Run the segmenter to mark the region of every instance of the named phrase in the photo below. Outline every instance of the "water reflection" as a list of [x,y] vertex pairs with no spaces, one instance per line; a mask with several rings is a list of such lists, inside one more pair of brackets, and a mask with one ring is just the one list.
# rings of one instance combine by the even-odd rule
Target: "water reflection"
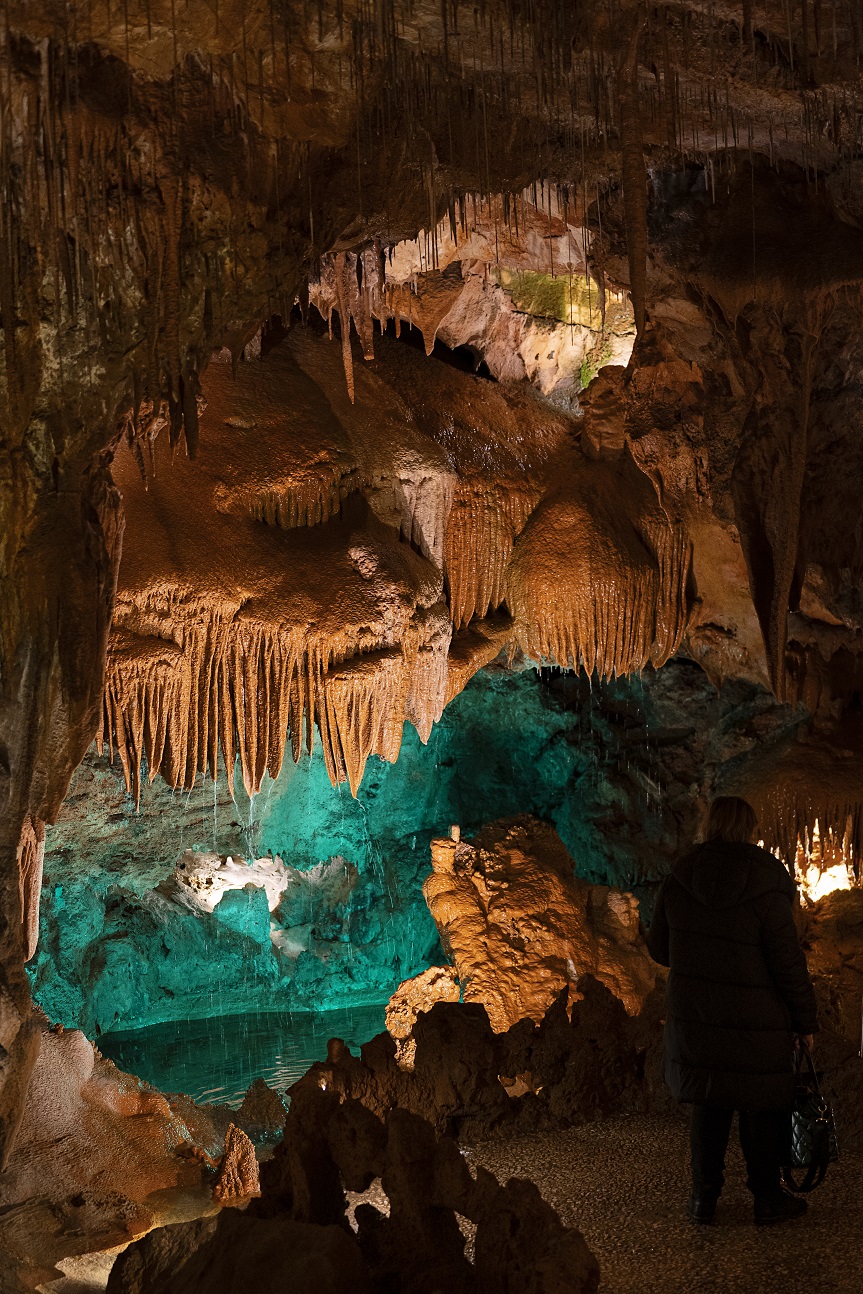
[[99,1050],[121,1069],[135,1074],[166,1092],[184,1092],[198,1101],[238,1106],[252,1081],[259,1077],[281,1092],[303,1075],[313,1061],[325,1058],[328,1039],[339,1036],[356,1054],[361,1044],[383,1030],[385,1005],[381,1004],[323,1012],[255,1013],[164,1023],[137,1030],[104,1034],[98,1041]]

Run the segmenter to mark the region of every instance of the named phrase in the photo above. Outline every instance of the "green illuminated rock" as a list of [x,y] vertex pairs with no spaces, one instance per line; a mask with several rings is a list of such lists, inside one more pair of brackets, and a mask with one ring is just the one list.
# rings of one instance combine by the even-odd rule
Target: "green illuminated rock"
[[[224,775],[217,784],[200,781],[191,794],[172,793],[159,778],[144,788],[137,815],[118,768],[91,752],[76,775],[59,821],[48,833],[39,949],[30,969],[36,999],[51,1018],[96,1034],[165,1021],[261,1010],[322,1010],[384,1002],[400,982],[444,958],[420,890],[430,864],[428,842],[457,823],[466,835],[500,818],[528,812],[554,825],[584,878],[633,888],[657,877],[690,829],[698,807],[698,790],[728,753],[722,715],[734,713],[734,753],[741,748],[741,716],[779,707],[752,685],[726,685],[721,697],[693,663],[675,660],[658,673],[601,685],[577,675],[487,668],[450,704],[425,747],[408,724],[397,764],[370,759],[357,798],[330,785],[320,753],[284,762],[282,773],[253,800],[231,800]],[[285,890],[271,913],[263,888],[234,886],[207,912],[172,877],[185,849],[242,859],[278,856],[288,869]]]

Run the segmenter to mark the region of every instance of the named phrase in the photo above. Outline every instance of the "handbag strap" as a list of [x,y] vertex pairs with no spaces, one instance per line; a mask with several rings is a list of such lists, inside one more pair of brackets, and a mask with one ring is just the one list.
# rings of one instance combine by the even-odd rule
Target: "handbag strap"
[[808,1071],[808,1076],[814,1090],[821,1096],[820,1086],[811,1051],[807,1044],[800,1037],[798,1046],[796,1050],[796,1062],[795,1073],[798,1078],[804,1066]]
[[781,1171],[782,1183],[791,1191],[801,1194],[808,1193],[820,1186],[826,1175],[828,1164],[827,1158],[820,1158],[808,1167],[802,1182],[796,1183],[791,1169],[783,1167]]

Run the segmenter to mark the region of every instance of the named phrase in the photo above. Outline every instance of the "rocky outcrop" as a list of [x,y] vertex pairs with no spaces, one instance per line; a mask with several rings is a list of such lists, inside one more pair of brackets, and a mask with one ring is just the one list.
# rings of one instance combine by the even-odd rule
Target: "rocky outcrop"
[[0,1183],[0,1269],[10,1273],[41,1270],[46,1280],[55,1262],[64,1257],[122,1244],[147,1231],[154,1223],[152,1193],[180,1186],[194,1189],[201,1186],[203,1165],[222,1152],[225,1131],[208,1114],[183,1097],[167,1097],[104,1060],[80,1032],[42,1026],[37,1037],[37,1053],[25,1101],[19,1138]]
[[251,1287],[263,1294],[280,1294],[287,1289],[307,1289],[326,1294],[342,1294],[346,1289],[362,1294],[372,1294],[359,1250],[344,1230],[334,1226],[319,1226],[282,1219],[253,1218],[230,1210],[218,1217],[160,1228],[127,1250],[115,1262],[106,1289],[113,1294],[190,1294],[204,1287],[213,1294],[236,1294]]
[[221,1206],[237,1204],[259,1194],[259,1181],[258,1166],[253,1143],[242,1129],[231,1123],[227,1129],[224,1154],[218,1166],[212,1192],[214,1201]]
[[407,1068],[412,1068],[415,1051],[415,1042],[412,1036],[413,1027],[419,1015],[428,1011],[438,1001],[459,1002],[461,992],[456,971],[451,967],[430,967],[413,978],[403,982],[389,1000],[386,1011],[386,1031],[397,1041],[397,1062]]
[[639,927],[638,902],[631,894],[580,880],[557,832],[532,818],[488,826],[470,841],[438,839],[431,844],[432,872],[424,884],[425,897],[439,930],[444,950],[450,955],[466,1001],[483,1004],[495,1031],[502,1032],[526,1017],[538,1022],[564,987],[575,1000],[579,978],[587,973],[602,981],[635,1016],[654,987],[658,971],[647,952]]
[[[214,1293],[238,1290],[240,1280],[275,1294],[291,1279],[316,1292],[343,1289],[386,1291],[448,1287],[461,1294],[496,1294],[503,1290],[550,1294],[564,1287],[573,1294],[593,1294],[598,1285],[598,1266],[579,1232],[564,1226],[531,1182],[512,1180],[503,1188],[485,1169],[472,1174],[453,1139],[437,1136],[428,1121],[404,1110],[393,1110],[383,1121],[363,1106],[312,1083],[296,1090],[282,1142],[262,1172],[262,1197],[242,1213],[230,1212],[217,1219],[154,1233],[119,1256],[109,1279],[108,1294],[185,1294],[203,1286]],[[386,1198],[385,1210],[354,1200],[352,1230],[345,1191],[363,1193],[378,1178]],[[468,1262],[457,1213],[475,1225],[474,1262]]]
[[357,1058],[338,1040],[331,1041],[326,1062],[317,1062],[290,1092],[292,1101],[301,1099],[306,1089],[320,1088],[349,1100],[358,1100],[379,1117],[398,1107],[429,1118],[440,1132],[457,1132],[462,1139],[527,1132],[536,1127],[569,1126],[622,1109],[663,1108],[667,1101],[660,1073],[662,990],[652,992],[639,1016],[630,1017],[619,999],[590,975],[578,981],[578,1000],[570,1007],[564,990],[539,1022],[524,1018],[503,1033],[494,1032],[484,1007],[476,1003],[437,1003],[418,1017],[412,1031],[415,1048],[413,1070],[398,1065],[396,1041],[386,1032],[363,1046]]

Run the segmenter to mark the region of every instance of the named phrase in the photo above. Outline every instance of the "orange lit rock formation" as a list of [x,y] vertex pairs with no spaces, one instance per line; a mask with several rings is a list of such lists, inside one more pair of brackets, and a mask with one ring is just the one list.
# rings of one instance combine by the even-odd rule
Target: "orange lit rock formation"
[[656,981],[657,969],[650,959],[640,934],[637,899],[617,889],[586,883],[575,876],[573,864],[553,829],[529,817],[487,827],[470,842],[447,839],[432,841],[432,870],[423,890],[446,952],[451,956],[466,1001],[482,1003],[496,1032],[502,1032],[525,1017],[539,1022],[562,989],[569,986],[571,1001],[576,997],[579,976],[591,973],[621,999],[630,1014],[637,1015]]
[[57,1276],[51,1265],[62,1257],[122,1244],[147,1231],[156,1221],[151,1193],[178,1186],[199,1187],[202,1162],[221,1149],[222,1136],[208,1115],[185,1098],[168,1098],[104,1060],[78,1030],[49,1029],[44,1023],[36,1035],[36,1057],[24,1105],[18,1141],[0,1181],[0,1273],[11,1281],[16,1270],[33,1273],[37,1264],[44,1269],[41,1280]]
[[[628,457],[617,465],[593,462],[577,448],[577,424],[524,391],[428,364],[392,341],[379,341],[380,361],[357,369],[351,402],[335,345],[299,328],[259,363],[242,365],[234,379],[226,363],[213,363],[204,381],[203,433],[196,462],[172,454],[163,435],[143,453],[132,429],[114,464],[128,524],[110,647],[102,742],[119,750],[130,786],[136,787],[142,759],[173,786],[190,787],[198,773],[215,771],[220,749],[230,778],[237,757],[247,791],[257,792],[265,772],[277,776],[288,736],[295,756],[319,734],[331,779],[357,789],[369,754],[396,759],[406,719],[426,741],[444,706],[474,672],[512,641],[538,659],[583,663],[605,676],[664,661],[678,644],[686,623],[687,539],[664,513],[651,482]],[[470,636],[454,645],[452,673],[448,660],[453,629],[470,625]],[[507,600],[514,617],[483,621]]]
[[398,1062],[408,1067],[412,1066],[415,1047],[411,1032],[419,1014],[426,1012],[438,1001],[457,1002],[460,998],[460,989],[455,969],[451,967],[431,967],[415,977],[402,983],[389,1000],[386,1011],[386,1027],[389,1034],[396,1040]]
[[224,1155],[220,1163],[212,1191],[214,1200],[221,1205],[233,1205],[259,1194],[260,1188],[257,1161],[253,1144],[245,1132],[232,1123],[227,1130]]

